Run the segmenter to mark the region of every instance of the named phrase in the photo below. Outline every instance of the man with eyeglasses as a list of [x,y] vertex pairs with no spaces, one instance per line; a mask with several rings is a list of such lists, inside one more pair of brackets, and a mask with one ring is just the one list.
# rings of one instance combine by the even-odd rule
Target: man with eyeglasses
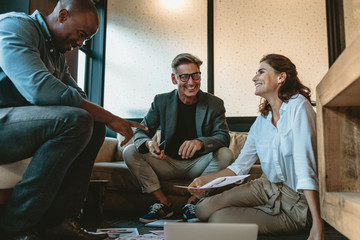
[[[188,53],[182,53],[175,57],[171,64],[172,70],[171,78],[173,84],[177,85],[177,89],[167,93],[156,95],[150,109],[141,124],[148,127],[148,131],[135,129],[134,144],[127,147],[123,153],[124,159],[131,172],[138,180],[144,193],[151,193],[157,200],[156,204],[151,205],[149,213],[141,217],[138,221],[146,223],[173,216],[173,209],[171,203],[167,198],[161,188],[159,179],[163,180],[176,179],[185,179],[192,180],[197,177],[218,171],[228,166],[233,159],[233,154],[229,148],[230,138],[225,117],[225,109],[223,101],[217,97],[200,90],[201,80],[200,67],[203,61]],[[191,196],[183,209],[184,218],[189,222],[197,221],[194,209],[198,198]],[[160,125],[161,137],[160,145],[151,139]]]

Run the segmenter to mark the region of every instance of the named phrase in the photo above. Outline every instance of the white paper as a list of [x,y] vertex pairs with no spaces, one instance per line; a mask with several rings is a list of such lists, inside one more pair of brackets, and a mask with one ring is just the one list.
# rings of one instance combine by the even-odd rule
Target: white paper
[[139,235],[137,228],[104,228],[102,229],[97,229],[97,232],[104,232],[108,234],[109,238],[109,240],[113,239],[117,239],[120,237],[130,237]]
[[159,220],[145,224],[145,226],[150,227],[164,227],[164,223],[167,222],[178,222],[183,220],[181,219],[161,219]]
[[148,239],[153,240],[165,240],[165,237],[163,236],[161,236],[153,234],[149,233],[151,234],[137,235],[139,236],[125,237],[120,237],[114,240],[150,240]]
[[164,236],[164,230],[151,230],[150,233],[160,236]]
[[191,189],[202,189],[217,188],[225,186],[230,184],[237,183],[241,183],[246,177],[251,176],[248,174],[246,175],[231,176],[221,177],[217,178],[210,182],[200,187],[192,187],[175,185],[175,187]]

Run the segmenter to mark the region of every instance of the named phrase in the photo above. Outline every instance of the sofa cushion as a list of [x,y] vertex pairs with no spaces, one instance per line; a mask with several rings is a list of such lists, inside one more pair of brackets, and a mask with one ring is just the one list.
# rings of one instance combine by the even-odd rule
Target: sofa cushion
[[96,160],[96,162],[111,162],[117,160],[122,160],[122,154],[119,148],[120,148],[120,145],[117,139],[109,137],[106,137],[104,142],[101,147],[98,153]]
[[229,149],[233,152],[235,159],[237,158],[240,153],[240,152],[244,145],[248,134],[247,132],[237,132],[229,131],[230,137],[230,144]]
[[[96,162],[93,169],[92,175],[92,179],[97,179],[108,180],[109,182],[106,189],[113,190],[118,190],[126,192],[132,192],[141,193],[141,188],[137,180],[131,173],[126,165],[124,161],[118,161],[114,162]],[[160,183],[163,191],[168,194],[179,195],[187,195],[188,193],[186,189],[174,187],[174,185],[188,185],[191,181],[182,180],[178,180],[161,180]]]
[[115,161],[113,162],[96,162],[93,169],[92,174],[92,179],[100,179],[109,181],[107,188],[113,190],[119,190],[133,192],[141,192],[139,184],[135,177],[133,177],[129,170],[124,161]]

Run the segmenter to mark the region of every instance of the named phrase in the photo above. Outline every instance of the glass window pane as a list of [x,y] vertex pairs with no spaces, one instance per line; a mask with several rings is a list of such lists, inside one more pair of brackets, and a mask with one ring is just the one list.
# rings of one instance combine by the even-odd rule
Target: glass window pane
[[78,52],[78,65],[77,78],[77,82],[80,88],[83,88],[81,89],[85,90],[85,65],[86,57],[85,53],[80,50]]

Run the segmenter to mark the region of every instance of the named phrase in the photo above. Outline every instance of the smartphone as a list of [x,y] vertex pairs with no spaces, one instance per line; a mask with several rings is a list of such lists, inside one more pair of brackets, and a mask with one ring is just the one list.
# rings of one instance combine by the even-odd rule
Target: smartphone
[[[160,151],[165,149],[165,146],[166,142],[164,139],[164,141],[160,143],[159,147]],[[161,153],[159,153],[153,152],[158,155]]]

